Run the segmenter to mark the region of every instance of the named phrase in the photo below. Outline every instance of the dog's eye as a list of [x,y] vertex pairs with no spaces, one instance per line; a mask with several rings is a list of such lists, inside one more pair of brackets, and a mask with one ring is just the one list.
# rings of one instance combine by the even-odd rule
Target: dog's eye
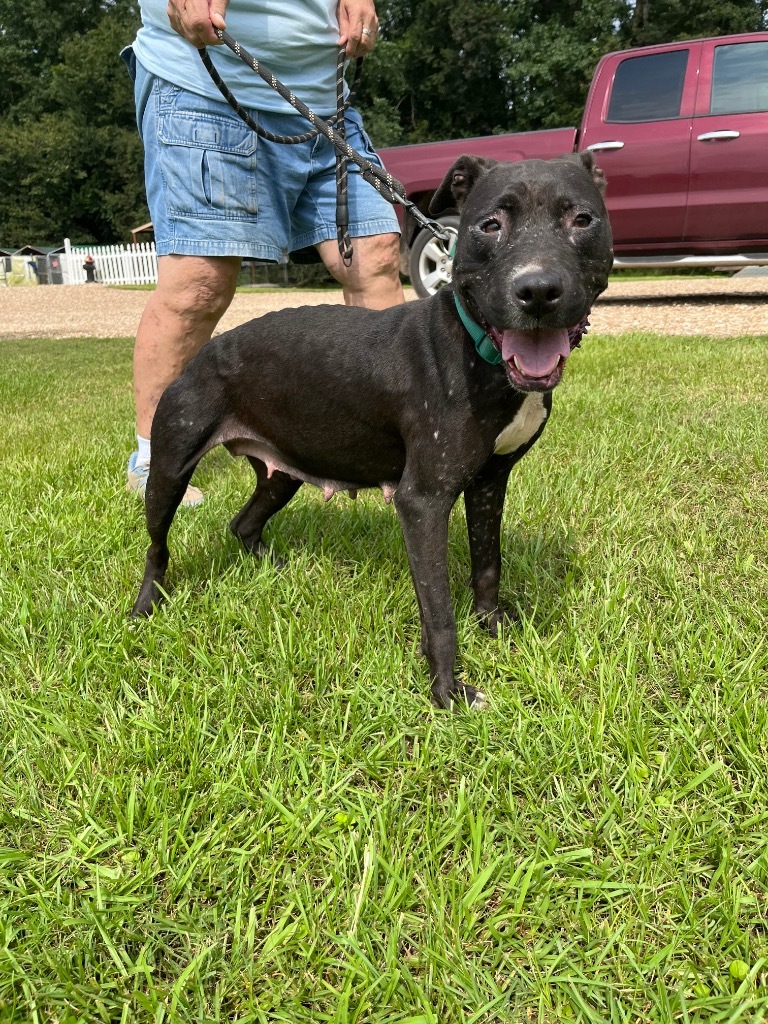
[[487,234],[495,234],[501,231],[501,224],[496,218],[490,218],[482,223],[480,226],[482,231]]
[[574,219],[574,226],[581,228],[588,227],[592,222],[592,216],[588,213],[583,212],[576,215]]

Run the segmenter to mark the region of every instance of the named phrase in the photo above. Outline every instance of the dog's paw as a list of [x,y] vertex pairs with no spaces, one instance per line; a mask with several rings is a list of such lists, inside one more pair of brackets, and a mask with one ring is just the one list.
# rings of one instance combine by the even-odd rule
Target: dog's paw
[[500,627],[505,628],[515,624],[519,621],[517,615],[509,609],[499,607],[490,612],[483,612],[477,613],[479,624],[490,636],[494,638],[498,637]]
[[456,682],[452,687],[448,688],[433,687],[432,694],[432,701],[435,706],[442,709],[457,711],[464,709],[475,710],[483,710],[488,704],[485,694],[480,690],[470,685]]
[[[472,687],[465,687],[467,705],[470,710],[483,710],[488,707],[488,702],[486,696],[483,691]],[[470,690],[472,695],[470,700]]]
[[462,686],[454,698],[454,709],[458,710],[462,708],[466,708],[470,711],[481,711],[487,707],[488,703],[482,690],[478,690],[473,686]]
[[274,549],[260,540],[253,541],[233,531],[238,539],[246,550],[256,558],[270,562],[276,569],[280,570],[285,567],[285,563],[283,559],[275,553]]

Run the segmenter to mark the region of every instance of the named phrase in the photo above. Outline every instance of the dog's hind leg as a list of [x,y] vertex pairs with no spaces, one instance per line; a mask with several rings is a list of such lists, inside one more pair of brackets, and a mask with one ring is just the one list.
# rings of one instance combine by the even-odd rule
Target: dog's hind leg
[[161,589],[169,561],[169,552],[167,540],[169,530],[195,467],[178,474],[167,473],[163,458],[153,458],[146,493],[146,520],[151,542],[146,558],[145,572],[140,591],[131,613],[132,617],[151,615],[155,606],[161,603],[163,596]]
[[162,587],[169,560],[168,534],[175,515],[197,464],[209,447],[219,421],[210,400],[205,414],[201,415],[198,409],[206,407],[181,377],[167,388],[158,404],[152,427],[152,457],[145,495],[146,524],[151,543],[147,553],[143,582],[132,612],[132,617],[152,615],[153,608],[163,600]]
[[301,486],[301,481],[293,479],[285,473],[274,471],[269,477],[265,463],[252,456],[247,456],[257,475],[258,483],[251,497],[230,523],[230,528],[233,533],[251,553],[261,556],[268,552],[267,546],[262,542],[262,532],[267,521],[287,504]]

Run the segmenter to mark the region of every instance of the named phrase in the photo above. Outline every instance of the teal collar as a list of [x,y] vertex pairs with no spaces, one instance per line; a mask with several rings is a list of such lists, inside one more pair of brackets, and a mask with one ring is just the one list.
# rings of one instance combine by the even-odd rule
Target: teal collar
[[475,348],[480,357],[493,366],[503,361],[501,355],[491,339],[479,324],[472,320],[462,305],[455,290],[453,295],[457,311],[464,326],[474,342]]
[[[462,305],[455,290],[453,295],[456,308],[463,325],[472,338],[476,350],[482,359],[492,365],[498,365],[502,360],[501,355],[491,339],[479,324],[472,320]],[[450,251],[450,258],[454,260],[456,248],[455,241]]]

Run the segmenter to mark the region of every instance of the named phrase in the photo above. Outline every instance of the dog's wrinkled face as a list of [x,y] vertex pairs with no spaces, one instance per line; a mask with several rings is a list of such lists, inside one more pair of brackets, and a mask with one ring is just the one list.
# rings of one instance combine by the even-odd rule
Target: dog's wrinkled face
[[502,163],[465,155],[455,163],[434,196],[429,209],[434,215],[455,206],[462,215],[453,267],[453,285],[464,307],[489,335],[501,353],[510,383],[522,391],[547,391],[558,385],[578,327],[588,314],[596,297],[606,288],[613,259],[611,232],[602,194],[606,183],[590,152],[558,159]]

